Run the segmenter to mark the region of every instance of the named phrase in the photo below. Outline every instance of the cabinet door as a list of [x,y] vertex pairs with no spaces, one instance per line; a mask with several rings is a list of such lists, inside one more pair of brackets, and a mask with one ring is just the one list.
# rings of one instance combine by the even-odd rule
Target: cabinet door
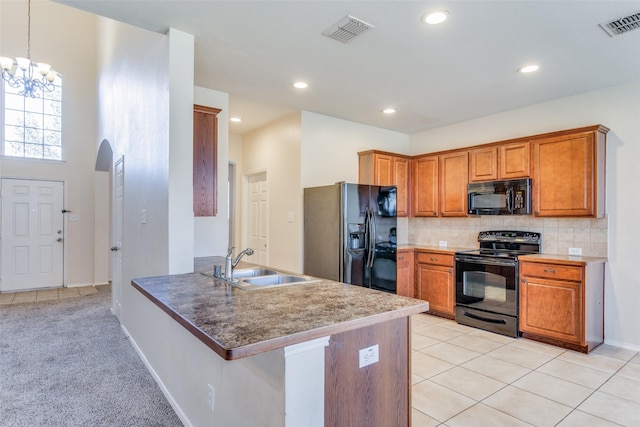
[[534,215],[539,217],[584,216],[595,216],[594,196],[595,188],[594,175],[596,171],[595,162],[595,147],[594,132],[583,132],[579,133],[541,139],[533,141],[533,201]]
[[498,180],[498,175],[497,161],[498,150],[497,146],[484,148],[474,149],[469,151],[469,181],[474,182],[481,181]]
[[408,216],[409,210],[409,190],[410,168],[410,163],[409,159],[403,158],[393,158],[393,171],[395,175],[394,183],[397,187],[397,216],[402,217]]
[[395,185],[394,176],[392,170],[393,164],[393,160],[392,156],[380,154],[374,154],[374,167],[375,185],[380,185],[384,186]]
[[520,331],[535,334],[540,336],[572,343],[584,345],[582,299],[583,301],[582,282],[558,281],[524,276],[521,281],[520,292]]
[[403,251],[397,253],[397,294],[400,295],[410,297],[414,297],[414,255],[413,251]]
[[439,156],[439,190],[440,212],[441,216],[461,217],[468,216],[467,204],[468,166],[468,151],[460,151]]
[[498,166],[499,164],[498,175],[498,179],[510,179],[525,178],[530,176],[530,143],[526,141],[524,142],[506,144],[498,146],[498,153],[499,157]]
[[452,267],[418,263],[417,266],[418,298],[429,302],[429,311],[450,316],[455,316],[455,295],[453,269]]
[[413,184],[412,193],[412,203],[411,207],[413,216],[420,217],[434,217],[438,216],[438,156],[425,156],[416,158],[412,160],[412,180]]

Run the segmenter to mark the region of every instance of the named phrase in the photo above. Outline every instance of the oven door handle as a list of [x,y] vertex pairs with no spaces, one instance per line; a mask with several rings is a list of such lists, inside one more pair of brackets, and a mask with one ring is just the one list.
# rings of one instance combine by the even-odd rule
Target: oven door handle
[[469,263],[489,265],[493,265],[513,267],[517,266],[517,260],[501,260],[488,257],[478,257],[467,256],[463,257],[455,257],[455,261]]
[[463,311],[463,315],[471,318],[474,319],[486,322],[497,324],[506,324],[506,321],[503,319],[494,319],[488,318],[481,316],[465,311]]

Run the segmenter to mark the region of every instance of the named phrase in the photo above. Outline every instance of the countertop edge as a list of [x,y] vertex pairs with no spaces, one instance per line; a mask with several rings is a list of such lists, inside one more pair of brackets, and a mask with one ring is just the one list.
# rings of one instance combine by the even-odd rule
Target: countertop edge
[[134,278],[130,284],[138,291],[208,347],[225,360],[235,360],[274,350],[325,336],[333,335],[412,315],[424,312],[429,309],[428,302],[425,301],[412,306],[399,308],[394,310],[318,328],[251,344],[235,348],[226,348],[205,332],[158,299],[142,287],[136,283]]

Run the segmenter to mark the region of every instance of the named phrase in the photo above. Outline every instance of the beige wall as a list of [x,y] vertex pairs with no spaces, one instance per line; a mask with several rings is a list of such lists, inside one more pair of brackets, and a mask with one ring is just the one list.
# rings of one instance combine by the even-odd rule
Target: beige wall
[[[103,208],[110,195],[104,193],[104,176],[104,172],[94,172],[98,142],[96,127],[96,16],[48,1],[40,1],[32,3],[32,58],[36,61],[48,62],[63,75],[63,103],[62,116],[63,162],[43,161],[0,157],[0,175],[5,178],[59,180],[65,183],[65,207],[78,217],[78,221],[70,222],[67,215],[65,219],[65,273],[64,282],[66,286],[75,286],[107,283],[109,276],[108,268],[109,256],[109,229],[105,225]],[[0,1],[0,51],[3,56],[26,56],[27,1]]]
[[[605,273],[605,343],[640,350],[640,330],[636,327],[639,322],[637,303],[640,299],[640,278],[637,273],[638,256],[637,249],[640,238],[637,216],[640,211],[640,199],[636,197],[638,178],[637,165],[640,155],[640,84],[635,83],[582,94],[420,133],[411,135],[410,148],[412,154],[416,154],[454,148],[536,134],[597,124],[603,124],[611,129],[607,137],[607,154],[606,167],[607,173],[606,194],[607,220],[589,221],[588,226],[577,220],[540,221],[533,219],[531,225],[543,231],[543,251],[566,253],[570,244],[580,247],[594,255],[601,255],[606,249],[608,257]],[[426,223],[420,220],[412,220],[416,227],[410,240],[419,241],[428,234],[423,228]],[[601,246],[605,229],[607,234],[607,248]],[[463,241],[468,241],[468,237],[463,237]]]
[[235,240],[229,243],[237,248],[242,248],[242,220],[243,216],[242,197],[242,168],[243,147],[241,135],[231,134],[229,137],[229,161],[235,163],[235,194],[235,205],[234,230]]
[[[242,188],[246,187],[244,181],[247,175],[259,172],[266,171],[267,175],[269,196],[268,223],[269,266],[299,273],[302,258],[300,249],[301,233],[301,204],[300,125],[300,113],[293,113],[243,136],[242,161]],[[294,221],[288,222],[289,211],[293,213]],[[244,191],[237,191],[239,197],[246,196]],[[246,202],[242,201],[242,207],[246,206]],[[246,233],[245,225],[242,232]]]

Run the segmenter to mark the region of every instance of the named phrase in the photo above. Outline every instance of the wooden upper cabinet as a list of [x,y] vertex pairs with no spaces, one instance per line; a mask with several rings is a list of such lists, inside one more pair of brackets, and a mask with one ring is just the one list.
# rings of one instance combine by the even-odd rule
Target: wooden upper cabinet
[[523,141],[525,142],[520,142],[498,145],[498,179],[511,179],[526,178],[530,176],[530,141]]
[[410,160],[407,158],[393,157],[393,169],[395,180],[395,184],[397,187],[397,216],[404,217],[409,216],[410,206]]
[[394,185],[397,187],[397,216],[407,216],[409,211],[409,199],[410,161],[408,157],[402,155],[372,150],[358,153],[359,157],[359,183],[362,184],[387,186]]
[[438,216],[438,200],[439,196],[438,175],[438,156],[422,156],[412,159],[412,202],[411,206],[412,212],[412,216],[419,217],[434,217]]
[[193,209],[195,217],[216,216],[217,212],[217,116],[222,110],[204,106],[194,105],[193,116]]
[[498,162],[497,158],[498,152],[498,148],[494,146],[489,147],[479,148],[469,150],[469,182],[496,180],[498,179]]
[[532,140],[533,179],[532,197],[534,216],[541,217],[604,217],[605,165],[605,142],[608,129],[602,126],[594,126],[538,137]]
[[530,145],[529,141],[521,141],[523,142],[506,143],[477,148],[469,150],[469,181],[473,182],[497,180],[503,180],[525,178],[530,176]]
[[452,216],[461,217],[468,216],[467,202],[468,168],[468,151],[457,151],[445,154],[439,156],[439,204],[441,216]]

